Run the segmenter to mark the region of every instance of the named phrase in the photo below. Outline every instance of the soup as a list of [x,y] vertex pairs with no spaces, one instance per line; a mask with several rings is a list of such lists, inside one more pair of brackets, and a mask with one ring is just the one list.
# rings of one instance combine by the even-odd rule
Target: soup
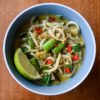
[[33,16],[29,22],[21,28],[21,32],[19,32],[15,42],[15,47],[14,62],[17,69],[20,74],[27,79],[32,81],[36,84],[43,85],[52,85],[59,84],[64,81],[69,79],[75,75],[80,67],[82,63],[84,55],[85,45],[85,44],[81,35],[81,30],[79,25],[75,21],[71,21],[68,19],[67,19],[60,15],[41,15],[39,16]]

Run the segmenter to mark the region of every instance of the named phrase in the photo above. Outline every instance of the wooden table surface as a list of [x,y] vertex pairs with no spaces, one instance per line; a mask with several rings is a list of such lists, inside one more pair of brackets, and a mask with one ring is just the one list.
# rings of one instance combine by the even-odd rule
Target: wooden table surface
[[[0,100],[61,100],[59,99],[64,100],[100,100],[100,62],[100,24],[100,0],[0,0]],[[79,86],[73,90],[68,93],[63,94],[58,96],[43,96],[32,93],[23,88],[18,84],[16,82],[11,76],[8,71],[4,62],[2,51],[2,49],[3,39],[7,28],[13,18],[20,12],[24,9],[30,6],[40,3],[44,3],[45,2],[54,2],[64,4],[69,6],[73,8],[84,16],[87,20],[93,29],[96,40],[97,46],[97,54],[95,62],[93,68],[91,72],[85,81]],[[87,32],[86,34],[88,34]]]

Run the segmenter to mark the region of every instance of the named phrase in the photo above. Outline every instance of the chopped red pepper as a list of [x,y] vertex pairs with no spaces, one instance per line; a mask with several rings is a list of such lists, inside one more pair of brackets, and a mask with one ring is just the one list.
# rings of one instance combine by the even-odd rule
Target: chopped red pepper
[[67,46],[67,51],[70,53],[72,50],[72,46],[70,45]]
[[43,32],[42,28],[38,27],[35,27],[35,31],[39,34],[41,34]]
[[48,20],[49,22],[53,22],[57,19],[54,17],[53,17],[50,16]]
[[72,56],[73,61],[77,61],[79,58],[80,57],[76,54]]
[[46,63],[49,64],[53,64],[53,61],[50,59],[46,59]]
[[66,67],[64,70],[64,72],[69,73],[71,73],[71,71],[69,67]]

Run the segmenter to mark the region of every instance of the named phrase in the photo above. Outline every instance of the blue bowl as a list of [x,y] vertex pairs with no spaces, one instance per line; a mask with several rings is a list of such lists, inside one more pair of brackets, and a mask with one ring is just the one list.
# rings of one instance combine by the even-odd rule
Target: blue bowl
[[[26,9],[16,16],[9,26],[6,33],[4,40],[3,47],[3,52],[4,58],[7,68],[11,75],[21,86],[34,93],[45,95],[56,95],[64,93],[69,91],[73,89],[83,82],[90,72],[92,68],[95,59],[96,51],[96,46],[94,36],[92,31],[89,25],[85,19],[77,12],[71,8],[68,7],[60,4],[52,3],[43,3],[45,4],[40,4],[30,7]],[[19,27],[27,20],[29,20],[32,16],[36,15],[40,15],[43,14],[53,14],[62,15],[67,18],[71,20],[76,21],[80,26],[82,34],[82,36],[85,42],[86,48],[84,59],[82,64],[79,70],[75,75],[75,76],[70,79],[69,80],[64,82],[59,85],[51,86],[40,86],[36,85],[25,79],[18,73],[15,67],[13,59],[13,55],[14,51],[13,52],[14,45],[14,41],[16,37],[17,33],[16,32]]]

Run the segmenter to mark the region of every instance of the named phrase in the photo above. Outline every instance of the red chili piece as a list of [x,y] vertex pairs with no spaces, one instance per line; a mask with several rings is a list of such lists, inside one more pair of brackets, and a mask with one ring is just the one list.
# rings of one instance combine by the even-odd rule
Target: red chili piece
[[67,73],[71,73],[71,71],[69,67],[68,67],[63,70]]
[[67,51],[70,53],[72,50],[72,46],[70,45],[67,46]]
[[43,32],[42,28],[38,27],[35,27],[35,31],[39,34],[41,34]]
[[53,61],[50,59],[46,59],[46,63],[49,64],[53,64]]
[[79,58],[80,57],[76,54],[72,56],[73,61],[77,61]]

